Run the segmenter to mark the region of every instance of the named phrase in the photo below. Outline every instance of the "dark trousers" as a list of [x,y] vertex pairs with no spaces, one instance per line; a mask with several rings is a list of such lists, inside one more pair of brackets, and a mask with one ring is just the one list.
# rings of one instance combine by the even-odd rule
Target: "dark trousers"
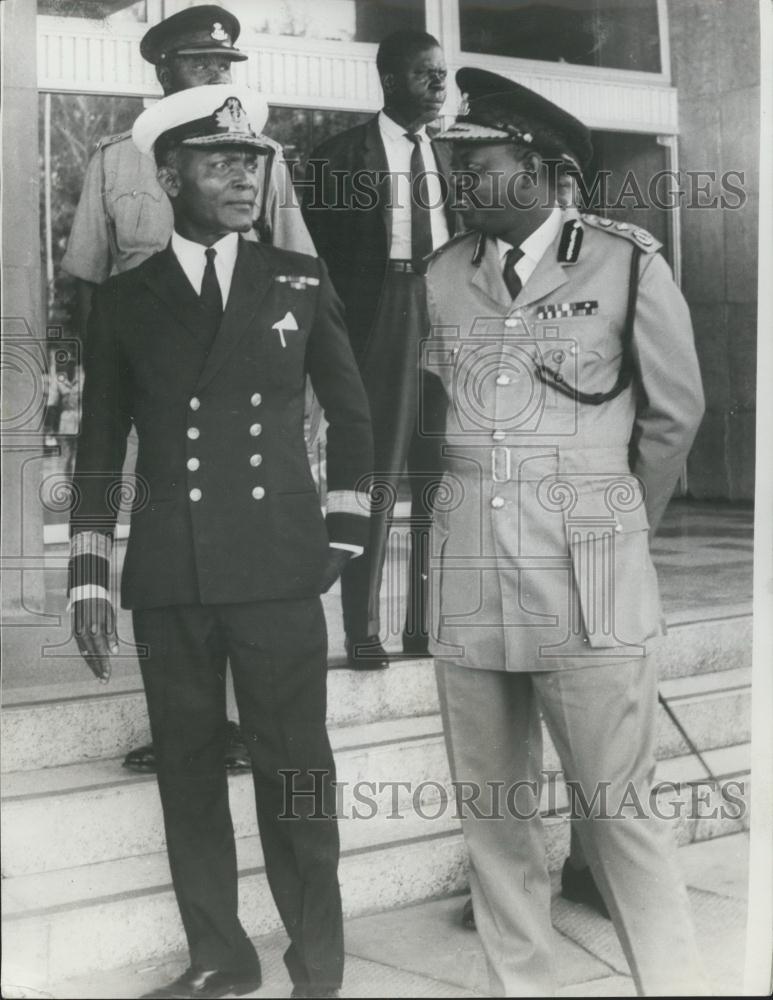
[[136,641],[147,646],[148,654],[141,662],[153,738],[171,874],[193,964],[208,969],[250,972],[259,964],[237,915],[237,863],[223,756],[226,738],[225,685],[226,658],[230,662],[242,731],[251,753],[258,823],[269,886],[291,942],[284,959],[295,985],[334,989],[340,986],[343,969],[343,928],[338,878],[339,840],[334,811],[334,763],[326,729],[327,634],[319,598],[218,606],[181,606],[133,612]]
[[369,543],[363,556],[349,561],[343,572],[341,582],[344,629],[350,638],[360,639],[380,632],[379,600],[389,532],[400,481],[407,470],[411,492],[410,561],[408,575],[405,633],[411,636],[427,635],[428,579],[427,558],[433,494],[440,477],[441,435],[447,398],[437,376],[420,371],[420,341],[430,335],[423,279],[419,274],[388,271],[377,314],[364,356],[358,359],[370,406],[374,439],[374,470]]

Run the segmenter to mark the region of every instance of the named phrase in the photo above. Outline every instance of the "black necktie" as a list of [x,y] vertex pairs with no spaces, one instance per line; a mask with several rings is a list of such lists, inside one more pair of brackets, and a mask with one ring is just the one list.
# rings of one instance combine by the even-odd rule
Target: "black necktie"
[[216,274],[214,261],[217,251],[211,247],[205,250],[206,263],[201,287],[200,300],[205,317],[205,327],[213,341],[221,323],[223,311],[223,305],[221,289]]
[[415,268],[423,271],[422,261],[433,249],[427,178],[421,150],[421,138],[417,133],[406,132],[405,136],[413,145],[410,163],[411,197],[411,237],[412,259]]
[[513,300],[517,297],[522,288],[522,282],[515,268],[516,263],[525,255],[519,247],[513,247],[506,253],[503,274],[504,281]]

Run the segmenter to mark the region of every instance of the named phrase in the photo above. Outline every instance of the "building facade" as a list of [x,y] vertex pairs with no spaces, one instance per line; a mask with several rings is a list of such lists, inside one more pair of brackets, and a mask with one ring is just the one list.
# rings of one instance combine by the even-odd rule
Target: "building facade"
[[[584,120],[595,131],[596,168],[607,171],[605,186],[590,192],[591,208],[648,228],[659,238],[691,304],[707,390],[708,412],[682,485],[693,496],[739,500],[753,498],[755,329],[759,111],[758,9],[755,0],[583,0],[561,4],[548,0],[234,0],[227,4],[243,23],[239,45],[250,57],[234,69],[240,80],[263,91],[272,109],[267,130],[284,144],[289,158],[300,164],[320,140],[378,110],[381,95],[374,58],[381,37],[400,26],[425,29],[439,37],[452,74],[460,65],[478,65],[509,76],[544,94]],[[146,100],[160,95],[154,71],[139,55],[138,41],[151,24],[192,3],[186,0],[38,0],[37,59],[41,160],[41,243],[46,315],[50,325],[72,327],[73,297],[70,280],[59,269],[86,162],[100,136],[128,128]],[[461,97],[452,85],[443,115],[452,115]]]

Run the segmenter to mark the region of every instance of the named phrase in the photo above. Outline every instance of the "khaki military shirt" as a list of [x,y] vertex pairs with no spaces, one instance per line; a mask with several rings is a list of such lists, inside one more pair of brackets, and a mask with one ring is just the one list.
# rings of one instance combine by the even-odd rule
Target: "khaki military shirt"
[[[471,667],[520,671],[549,670],[646,655],[663,629],[657,583],[648,544],[676,482],[703,413],[703,395],[689,312],[653,237],[640,229],[592,217],[581,221],[567,215],[578,226],[571,260],[562,260],[564,224],[514,300],[507,290],[497,244],[471,233],[450,243],[431,260],[426,280],[432,329],[423,354],[425,366],[441,378],[449,399],[444,448],[444,481],[435,510],[432,540],[436,655]],[[635,377],[619,394],[597,405],[577,401],[537,376],[538,365],[548,366],[567,385],[589,394],[610,392],[620,372],[632,253],[641,253],[632,345]]]
[[[171,205],[156,178],[156,166],[154,160],[138,151],[127,132],[101,141],[88,166],[80,199],[61,266],[77,278],[94,283],[102,283],[111,275],[129,270],[166,246],[173,230],[173,215]],[[281,248],[314,255],[316,251],[301,214],[281,148],[277,143],[269,180],[267,211],[275,245]]]

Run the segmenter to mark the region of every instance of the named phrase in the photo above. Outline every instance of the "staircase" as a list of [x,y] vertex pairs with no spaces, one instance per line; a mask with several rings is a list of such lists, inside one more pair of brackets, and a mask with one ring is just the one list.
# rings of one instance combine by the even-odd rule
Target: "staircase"
[[[148,739],[146,710],[136,667],[126,667],[107,688],[84,680],[6,689],[2,741],[3,797],[4,981],[37,988],[89,972],[158,959],[185,946],[166,861],[160,806],[154,777],[133,775],[120,767],[124,752]],[[463,891],[466,885],[465,853],[452,798],[431,660],[395,661],[388,671],[363,675],[333,666],[329,676],[329,723],[342,791],[340,802],[342,849],[340,876],[346,916],[353,916]],[[669,640],[659,654],[661,689],[716,776],[749,802],[751,616],[743,606],[724,606],[672,613]],[[255,820],[251,776],[238,774],[230,779],[230,797],[238,843],[242,923],[254,937],[280,926],[267,886]],[[659,778],[663,812],[676,796],[689,797],[688,782],[705,780],[705,773],[663,710],[658,721]],[[714,790],[707,795],[705,789],[697,817],[684,816],[672,826],[680,843],[741,831],[749,822]],[[568,845],[566,798],[562,787],[544,807],[550,866],[560,868]],[[559,769],[555,751],[546,740],[545,768]]]

